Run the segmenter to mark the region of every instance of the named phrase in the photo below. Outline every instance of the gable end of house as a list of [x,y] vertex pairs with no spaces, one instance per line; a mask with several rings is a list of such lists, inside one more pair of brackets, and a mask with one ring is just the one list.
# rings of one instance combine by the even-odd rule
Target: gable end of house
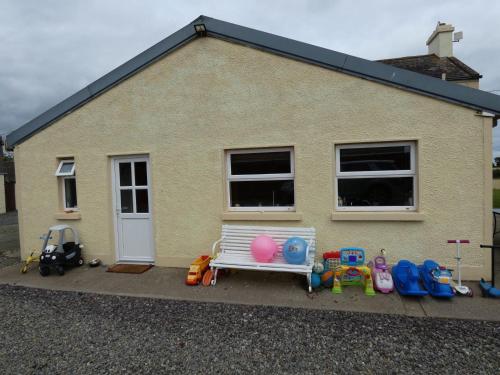
[[192,22],[148,49],[35,118],[9,134],[7,138],[7,147],[11,149],[50,125],[59,119],[173,51],[198,37],[213,37],[237,43],[326,68],[439,99],[480,111],[485,111],[500,116],[500,96],[475,89],[458,85],[421,74],[389,65],[360,58],[268,33],[204,16],[200,16]]

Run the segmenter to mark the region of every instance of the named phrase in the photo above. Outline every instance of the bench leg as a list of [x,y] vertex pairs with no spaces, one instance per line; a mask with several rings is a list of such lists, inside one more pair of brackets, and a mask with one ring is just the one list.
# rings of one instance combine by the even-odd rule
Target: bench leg
[[216,268],[214,269],[216,270],[212,269],[213,273],[213,278],[210,285],[215,286],[217,281],[217,277],[218,269]]
[[308,288],[308,292],[311,293],[312,291],[311,275],[311,273],[309,273],[305,276],[307,276]]

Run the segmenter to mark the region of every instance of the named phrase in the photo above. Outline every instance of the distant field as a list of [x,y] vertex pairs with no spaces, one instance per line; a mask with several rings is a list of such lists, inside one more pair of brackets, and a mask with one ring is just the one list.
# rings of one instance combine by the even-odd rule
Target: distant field
[[500,190],[495,189],[494,191],[493,189],[493,208],[500,208]]

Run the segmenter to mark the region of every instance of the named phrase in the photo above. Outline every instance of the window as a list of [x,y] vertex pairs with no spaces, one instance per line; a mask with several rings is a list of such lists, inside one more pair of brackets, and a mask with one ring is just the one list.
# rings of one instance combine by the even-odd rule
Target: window
[[55,175],[59,177],[62,191],[62,198],[63,206],[64,210],[78,210],[77,198],[76,185],[75,168],[75,164],[74,160],[62,160],[59,165],[56,171]]
[[294,193],[294,161],[293,148],[281,148],[277,149],[237,150],[227,152],[227,174],[229,205],[229,209],[233,211],[291,211],[295,210]]
[[73,176],[75,171],[75,164],[73,160],[62,160],[59,165],[56,171],[55,175],[59,177],[66,176]]
[[76,209],[77,207],[76,183],[76,180],[74,176],[70,177],[64,177],[63,179],[64,183],[63,187],[64,195],[64,208],[67,209]]
[[336,146],[337,210],[366,211],[403,211],[416,209],[415,194],[416,187],[415,158],[415,143],[411,142],[382,143],[347,145]]

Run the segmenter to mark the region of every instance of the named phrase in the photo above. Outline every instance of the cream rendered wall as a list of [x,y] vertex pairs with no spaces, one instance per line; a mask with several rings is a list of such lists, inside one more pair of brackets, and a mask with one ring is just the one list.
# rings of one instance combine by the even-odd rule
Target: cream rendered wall
[[[225,210],[224,149],[242,147],[295,146],[297,214],[277,218],[301,219],[293,221],[240,221],[245,224],[316,226],[320,251],[351,245],[366,247],[370,257],[385,247],[390,261],[407,258],[417,262],[430,258],[453,265],[454,248],[444,243],[446,239],[469,238],[473,244],[464,250],[465,276],[471,278],[488,275],[489,259],[478,245],[491,239],[491,185],[486,187],[485,173],[491,174],[491,161],[485,164],[486,153],[491,155],[491,121],[476,115],[475,111],[416,94],[213,38],[201,38],[190,43],[115,87],[26,141],[15,148],[18,201],[23,258],[33,248],[39,247],[39,235],[56,222],[55,215],[60,205],[57,180],[54,175],[58,157],[74,156],[77,167],[77,190],[81,219],[67,222],[79,229],[87,258],[100,257],[106,262],[113,262],[115,258],[110,156],[122,154],[150,154],[152,176],[153,214],[156,249],[156,263],[161,266],[185,266],[197,255],[208,252],[212,242],[218,238],[222,222],[241,223],[221,220]],[[404,217],[412,221],[381,221],[362,214],[355,221],[332,220],[334,181],[334,144],[338,142],[358,142],[392,140],[418,140],[419,196],[419,213]]]
[[479,89],[479,80],[464,80],[460,81],[451,81],[454,83],[458,84],[472,88],[477,89]]

